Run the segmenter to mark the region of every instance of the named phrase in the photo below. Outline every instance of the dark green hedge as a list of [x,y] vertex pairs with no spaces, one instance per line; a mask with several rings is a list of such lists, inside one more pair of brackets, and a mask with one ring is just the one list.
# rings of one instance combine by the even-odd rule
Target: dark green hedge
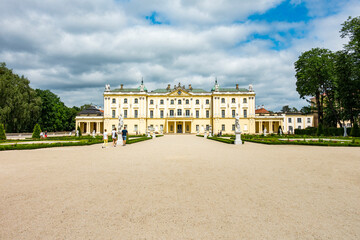
[[[344,131],[343,128],[338,128],[332,127],[328,128],[325,127],[324,126],[322,131],[324,136],[343,136]],[[297,135],[303,135],[316,136],[317,134],[317,128],[313,127],[308,127],[310,128],[302,129],[295,129],[294,133]],[[352,128],[347,128],[347,134],[350,135],[351,129]]]

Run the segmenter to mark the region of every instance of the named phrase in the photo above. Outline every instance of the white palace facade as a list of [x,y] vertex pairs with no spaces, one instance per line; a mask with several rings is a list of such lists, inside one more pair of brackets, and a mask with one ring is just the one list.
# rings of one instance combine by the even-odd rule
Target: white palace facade
[[[285,127],[286,116],[283,114],[256,114],[255,95],[256,95],[251,84],[248,88],[239,88],[238,84],[233,88],[221,88],[215,80],[215,84],[211,91],[206,91],[202,89],[194,88],[190,85],[186,87],[179,84],[172,87],[169,85],[165,88],[148,91],[142,81],[138,88],[124,88],[122,84],[120,88],[111,90],[109,85],[106,85],[104,95],[104,107],[103,111],[95,108],[87,109],[79,113],[76,119],[76,126],[79,126],[82,132],[90,134],[94,131],[99,134],[105,130],[109,131],[118,126],[118,119],[120,114],[123,116],[125,125],[130,134],[145,134],[148,128],[156,132],[165,134],[169,133],[178,134],[188,133],[190,134],[203,133],[212,129],[213,133],[233,134],[235,129],[235,118],[237,114],[240,118],[241,131],[246,134],[257,134],[262,133],[266,129],[267,133],[277,133],[280,125],[285,133],[289,130]],[[308,119],[310,116],[302,116]],[[303,123],[309,121],[304,119]],[[307,127],[303,124],[302,128]]]

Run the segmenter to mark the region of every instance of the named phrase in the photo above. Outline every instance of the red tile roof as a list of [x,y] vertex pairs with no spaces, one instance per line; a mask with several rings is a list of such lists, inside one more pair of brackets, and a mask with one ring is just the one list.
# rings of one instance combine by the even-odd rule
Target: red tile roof
[[268,111],[264,108],[259,108],[261,109],[256,109],[255,112],[255,114],[266,114],[270,112]]

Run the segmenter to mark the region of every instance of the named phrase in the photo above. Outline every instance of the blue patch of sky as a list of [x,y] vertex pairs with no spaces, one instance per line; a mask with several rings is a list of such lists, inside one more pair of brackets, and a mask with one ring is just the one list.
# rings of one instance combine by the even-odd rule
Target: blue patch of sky
[[145,16],[145,19],[149,21],[150,23],[150,24],[154,25],[169,24],[169,23],[165,21],[161,21],[161,18],[159,14],[155,11],[153,11],[149,16]]
[[254,14],[248,17],[248,20],[256,21],[279,22],[307,22],[313,18],[309,16],[309,12],[304,2],[303,2],[299,4],[293,4],[288,0],[281,3],[281,4],[276,7],[271,9],[266,12],[261,14],[259,13]]
[[[307,10],[304,2],[299,4],[292,4],[291,1],[287,0],[278,5],[277,7],[273,8],[262,14],[257,13],[252,15],[248,17],[248,21],[257,21],[266,22],[270,24],[274,22],[280,22],[293,23],[300,22],[307,23],[313,18],[309,16],[308,8]],[[295,27],[283,31],[263,33],[255,33],[249,36],[247,40],[237,43],[235,47],[257,40],[272,41],[271,49],[279,51],[287,48],[291,47],[292,39],[297,38],[301,38],[305,37],[307,33],[307,29],[300,27]]]

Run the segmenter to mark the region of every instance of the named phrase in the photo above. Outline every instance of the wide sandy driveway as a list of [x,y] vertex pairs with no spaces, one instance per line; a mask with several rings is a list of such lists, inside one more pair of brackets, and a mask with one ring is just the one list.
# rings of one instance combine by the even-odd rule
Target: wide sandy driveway
[[177,136],[171,135],[122,147],[102,149],[100,145],[31,150],[0,152],[0,239],[209,239],[360,239],[360,148],[297,146],[273,146],[247,143],[242,146],[230,145],[193,136]]

